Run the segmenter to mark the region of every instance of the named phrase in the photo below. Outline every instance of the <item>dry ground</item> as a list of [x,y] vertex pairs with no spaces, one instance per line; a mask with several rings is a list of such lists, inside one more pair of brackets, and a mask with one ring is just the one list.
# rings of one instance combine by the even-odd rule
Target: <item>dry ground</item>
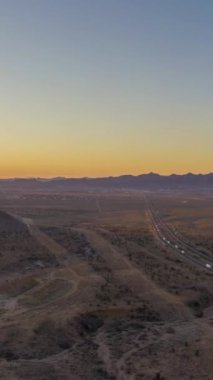
[[[213,379],[213,280],[211,275],[162,247],[153,234],[143,194],[123,192],[119,193],[99,193],[31,194],[25,193],[1,195],[0,204],[0,302],[0,379],[7,380],[162,380]],[[186,238],[212,252],[213,197],[196,194],[160,194],[152,196],[156,207],[168,223],[174,225]]]

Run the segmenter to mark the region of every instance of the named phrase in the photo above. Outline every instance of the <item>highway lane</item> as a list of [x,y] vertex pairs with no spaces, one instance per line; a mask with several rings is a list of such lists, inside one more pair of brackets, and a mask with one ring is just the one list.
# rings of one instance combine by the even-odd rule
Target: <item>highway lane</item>
[[159,213],[154,207],[152,203],[146,200],[148,213],[154,230],[163,245],[177,254],[195,264],[210,273],[213,273],[213,255],[203,250],[196,247],[191,243],[187,241],[176,231],[163,220]]

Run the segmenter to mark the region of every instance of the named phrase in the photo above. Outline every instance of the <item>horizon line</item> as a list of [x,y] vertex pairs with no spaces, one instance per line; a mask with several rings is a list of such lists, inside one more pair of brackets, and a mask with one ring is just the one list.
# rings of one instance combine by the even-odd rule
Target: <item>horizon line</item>
[[54,180],[58,179],[58,180],[62,179],[66,180],[73,179],[79,180],[86,179],[98,179],[117,178],[130,176],[131,177],[136,177],[148,175],[156,175],[162,177],[181,176],[192,175],[197,176],[201,175],[203,176],[208,175],[212,175],[213,173],[213,172],[200,173],[189,172],[179,173],[175,173],[173,172],[169,174],[162,174],[154,172],[145,172],[147,173],[133,174],[126,174],[102,176],[96,176],[98,177],[92,176],[83,176],[79,177],[63,176],[58,175],[49,177],[32,176],[28,176],[8,177],[0,177],[0,181],[23,180]]

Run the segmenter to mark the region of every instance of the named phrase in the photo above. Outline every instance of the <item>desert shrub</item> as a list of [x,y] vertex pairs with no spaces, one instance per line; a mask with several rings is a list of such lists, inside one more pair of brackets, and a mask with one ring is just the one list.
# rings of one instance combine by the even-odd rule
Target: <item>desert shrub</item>
[[165,377],[160,374],[160,372],[157,372],[154,378],[152,379],[155,380],[166,380]]
[[80,324],[81,326],[86,332],[91,333],[96,332],[103,324],[103,323],[102,319],[101,319],[95,315],[91,314],[84,314],[80,319]]

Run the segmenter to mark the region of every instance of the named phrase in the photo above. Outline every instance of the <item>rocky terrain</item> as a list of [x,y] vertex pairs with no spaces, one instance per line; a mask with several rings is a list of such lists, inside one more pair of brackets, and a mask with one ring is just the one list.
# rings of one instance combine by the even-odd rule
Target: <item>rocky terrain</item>
[[[160,244],[153,231],[146,207],[144,195],[127,193],[103,194],[98,193],[36,194],[23,192],[17,199],[13,195],[0,198],[0,302],[0,379],[7,380],[163,380],[195,379],[211,380],[213,376],[213,283],[212,274],[202,269]],[[164,195],[155,197],[155,202],[165,221],[176,226],[184,236],[205,249],[211,250],[213,214],[213,198],[204,199],[200,195],[193,203],[193,207],[187,207],[185,194],[175,197]],[[190,229],[189,217],[193,220],[194,230]]]

